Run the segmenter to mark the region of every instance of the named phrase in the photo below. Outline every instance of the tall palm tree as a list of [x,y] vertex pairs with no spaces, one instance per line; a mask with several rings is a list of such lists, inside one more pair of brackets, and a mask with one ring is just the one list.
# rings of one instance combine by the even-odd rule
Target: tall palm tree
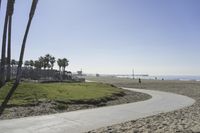
[[36,76],[37,74],[37,77],[35,78],[39,79],[41,74],[42,62],[38,60],[37,60],[33,62],[35,63],[34,64],[35,70],[34,71]]
[[6,46],[7,31],[8,19],[8,12],[11,1],[12,0],[8,0],[7,2],[7,6],[5,18],[4,23],[3,35],[2,44],[1,61],[1,65],[0,74],[1,72],[0,77],[0,89],[5,83],[5,60]]
[[44,57],[40,56],[39,59],[39,61],[42,67],[44,67],[45,70],[45,66],[44,63],[45,65],[44,61]]
[[57,63],[59,67],[60,80],[62,80],[61,70],[62,64],[62,59],[58,59],[57,62]]
[[1,4],[2,0],[0,0],[0,10],[1,8]]
[[11,59],[11,38],[12,24],[12,17],[14,9],[14,6],[15,0],[12,0],[11,3],[11,5],[8,12],[9,19],[8,30],[8,40],[7,55],[7,70],[6,81],[10,81],[11,73],[11,63],[10,65]]
[[29,66],[30,68],[30,61],[26,60],[24,63],[24,66],[28,68]]
[[50,65],[50,61],[51,55],[50,54],[46,54],[44,58],[45,63],[45,67],[49,68],[48,69],[48,71],[51,66]]
[[63,73],[64,76],[65,74],[65,68],[69,65],[69,61],[65,58],[63,58],[62,61]]
[[59,65],[59,71],[61,75],[61,73],[62,61],[62,59],[58,59],[57,61],[58,67]]
[[17,64],[17,61],[13,59],[12,58],[11,63],[12,67],[15,67],[13,66]]
[[32,60],[28,61],[30,62],[30,67],[33,68],[34,66],[34,61]]
[[17,61],[13,59],[11,61],[12,70],[11,71],[11,76],[13,77],[14,70],[14,66],[18,65],[17,64]]
[[2,114],[5,108],[5,107],[10,99],[14,92],[18,86],[20,81],[21,75],[21,69],[23,60],[24,54],[26,43],[27,38],[30,27],[35,11],[38,1],[39,0],[33,0],[32,3],[31,10],[29,16],[29,18],[25,33],[24,38],[22,44],[21,51],[20,55],[19,62],[17,70],[17,74],[15,82],[11,89],[8,93],[6,97],[2,103],[0,109],[0,115]]
[[37,69],[41,69],[42,67],[42,63],[38,60],[37,59],[34,63],[34,67]]
[[51,70],[53,70],[54,64],[56,60],[55,61],[55,57],[50,57]]
[[29,14],[29,18],[25,33],[24,38],[22,44],[20,55],[18,67],[16,80],[15,84],[18,85],[21,77],[21,69],[23,60],[24,54],[26,43],[27,38],[31,24],[35,11],[38,1],[39,0],[33,0],[32,3],[31,10]]
[[7,55],[7,70],[6,81],[10,81],[11,67],[11,63],[10,65],[11,59],[11,28],[12,22],[12,18],[10,15],[9,19],[9,23],[8,36],[8,40]]
[[25,61],[24,61],[23,65],[24,63],[24,68],[27,68],[24,70],[25,72],[24,74],[26,78],[30,78],[31,75],[30,74],[29,67],[30,69],[30,62],[27,60]]

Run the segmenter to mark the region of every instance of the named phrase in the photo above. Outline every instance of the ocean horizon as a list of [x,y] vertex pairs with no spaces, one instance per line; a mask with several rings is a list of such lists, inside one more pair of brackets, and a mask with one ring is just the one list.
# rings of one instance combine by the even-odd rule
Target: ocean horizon
[[[185,75],[151,75],[147,76],[134,76],[134,78],[149,79],[164,80],[173,80],[188,81],[200,81],[200,76]],[[131,76],[117,76],[115,77],[124,78],[133,78],[133,76],[129,75]]]

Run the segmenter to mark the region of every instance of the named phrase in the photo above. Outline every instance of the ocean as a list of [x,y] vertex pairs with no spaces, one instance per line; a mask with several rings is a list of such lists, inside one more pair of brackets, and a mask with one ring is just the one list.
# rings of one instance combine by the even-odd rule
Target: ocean
[[[160,76],[156,75],[152,75],[148,76],[135,76],[135,78],[147,79],[151,79],[164,80],[175,80],[190,81],[200,81],[200,76],[190,76],[186,75],[188,76],[184,75],[179,76],[175,75],[177,76],[173,75],[166,75],[168,76],[164,75],[158,75]],[[125,78],[134,78],[131,76],[118,76],[116,77]]]

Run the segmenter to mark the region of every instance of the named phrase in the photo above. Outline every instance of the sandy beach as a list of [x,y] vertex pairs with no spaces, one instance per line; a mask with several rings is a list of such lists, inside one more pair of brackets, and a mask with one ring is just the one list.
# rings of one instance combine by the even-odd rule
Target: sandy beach
[[134,80],[132,79],[117,78],[111,77],[101,77],[97,78],[93,77],[88,77],[88,80],[94,80],[100,82],[112,83],[113,84],[120,87],[126,87],[139,88],[153,90],[158,90],[162,91],[171,92],[188,96],[196,100],[195,104],[189,107],[179,110],[167,113],[164,113],[157,115],[145,118],[127,122],[115,125],[112,125],[108,127],[103,127],[87,133],[108,133],[106,132],[113,133],[119,133],[123,132],[128,133],[164,133],[162,132],[169,133],[173,133],[177,132],[186,133],[199,133],[200,131],[200,115],[199,117],[200,111],[200,82],[194,81],[172,81],[150,80],[142,80],[142,84],[139,84],[137,79]]

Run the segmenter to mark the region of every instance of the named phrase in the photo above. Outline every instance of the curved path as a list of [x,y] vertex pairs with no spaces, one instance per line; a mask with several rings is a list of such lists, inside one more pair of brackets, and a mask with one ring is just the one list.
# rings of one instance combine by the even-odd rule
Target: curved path
[[152,96],[152,98],[148,100],[139,102],[107,107],[98,108],[94,109],[82,110],[71,112],[57,114],[42,116],[30,117],[18,119],[8,120],[0,120],[0,132],[3,133],[75,133],[84,132],[102,127],[111,125],[141,118],[161,113],[175,110],[192,105],[195,101],[188,97],[171,93],[156,91],[139,89],[123,88],[130,90],[144,93],[148,94]]

